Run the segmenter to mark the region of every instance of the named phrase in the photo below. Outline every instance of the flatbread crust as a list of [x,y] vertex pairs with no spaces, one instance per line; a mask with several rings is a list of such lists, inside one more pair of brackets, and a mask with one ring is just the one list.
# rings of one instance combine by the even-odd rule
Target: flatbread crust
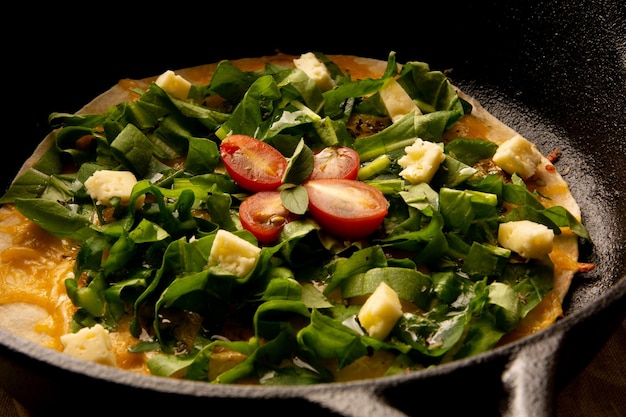
[[[71,259],[76,252],[71,243],[47,236],[45,246],[55,247],[56,251],[46,251],[36,239],[30,241],[24,238],[24,230],[37,227],[8,206],[0,207],[0,281],[11,281],[14,285],[8,286],[0,282],[0,315],[6,317],[0,321],[0,327],[52,348],[63,350],[58,338],[69,331],[68,325],[74,308],[64,292],[62,282],[71,272]],[[503,339],[501,344],[508,343],[536,332],[550,325],[563,315],[562,302],[569,289],[573,276],[580,269],[577,236],[565,227],[560,235],[555,236],[554,249],[550,256],[555,266],[554,288],[535,309],[528,314],[514,331]],[[473,114],[464,116],[449,131],[459,131],[459,136],[472,137],[481,136],[499,145],[515,136],[517,132],[493,116],[472,97],[458,90],[459,95],[473,106]],[[566,182],[545,155],[534,180],[535,189],[542,195],[549,197],[542,202],[547,206],[559,205],[564,207],[580,220],[580,209],[573,197]],[[138,80],[124,79],[80,109],[77,113],[86,114],[101,113],[110,107],[124,101],[136,100],[139,96],[131,90],[136,87],[146,88],[157,76]],[[349,55],[327,55],[330,59],[353,78],[378,78],[385,72],[386,61]],[[43,291],[43,296],[33,297],[40,291],[21,282],[25,274],[16,251],[23,247],[24,253],[38,251],[43,254],[39,270],[48,270],[48,292]],[[293,60],[297,56],[279,53],[275,55],[231,60],[234,65],[245,71],[261,69],[268,62],[286,66],[293,66]],[[217,62],[196,67],[174,70],[193,84],[207,84],[217,67]],[[122,367],[140,372],[147,372],[144,365],[123,357],[127,347],[132,344],[130,338],[119,335],[114,338],[114,348],[118,356],[118,365],[125,360],[131,361]],[[18,176],[31,167],[54,142],[55,136],[54,131],[42,141],[19,171]],[[40,237],[47,234],[39,230]],[[51,274],[50,265],[55,265]]]

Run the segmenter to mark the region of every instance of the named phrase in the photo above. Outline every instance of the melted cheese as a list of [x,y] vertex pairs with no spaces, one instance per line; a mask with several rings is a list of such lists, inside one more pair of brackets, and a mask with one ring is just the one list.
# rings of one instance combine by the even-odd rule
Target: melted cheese
[[[75,257],[79,248],[72,242],[54,237],[23,216],[11,205],[5,205],[0,210],[0,327],[41,345],[62,351],[63,347],[61,337],[70,332],[69,324],[76,309],[67,295],[64,282],[65,278],[72,276]],[[130,319],[120,322],[117,332],[111,332],[112,349],[120,368],[148,374],[145,355],[130,354],[127,350],[138,342],[129,332]]]
[[24,217],[11,206],[5,206],[0,209],[0,284],[0,305],[5,313],[0,323],[3,328],[20,333],[25,337],[33,341],[55,349],[61,350],[60,336],[69,331],[69,323],[75,308],[65,293],[64,279],[72,276],[75,256],[78,248],[68,241],[55,238]]

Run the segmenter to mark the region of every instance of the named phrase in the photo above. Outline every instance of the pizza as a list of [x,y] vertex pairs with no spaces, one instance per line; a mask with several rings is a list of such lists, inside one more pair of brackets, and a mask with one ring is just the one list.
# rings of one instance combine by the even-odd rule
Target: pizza
[[51,132],[28,159],[0,202],[0,326],[36,343],[86,360],[139,373],[220,383],[287,385],[349,381],[415,371],[479,354],[543,330],[563,316],[562,304],[574,275],[594,267],[579,261],[579,239],[591,240],[567,183],[554,164],[559,151],[542,154],[536,145],[498,119],[452,83],[446,74],[421,61],[398,62],[394,51],[386,60],[308,52],[298,56],[285,54],[225,61],[166,72],[143,80],[124,79],[74,114],[51,113]]

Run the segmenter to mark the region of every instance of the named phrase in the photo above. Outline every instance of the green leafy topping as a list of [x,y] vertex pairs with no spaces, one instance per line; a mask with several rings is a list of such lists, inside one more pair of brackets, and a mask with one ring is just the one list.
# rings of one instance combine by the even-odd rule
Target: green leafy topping
[[[131,352],[152,352],[147,365],[153,374],[229,384],[252,378],[265,385],[309,384],[334,381],[334,372],[380,349],[392,352],[397,356],[387,375],[478,354],[495,346],[552,288],[553,267],[548,259],[522,262],[496,243],[499,223],[525,219],[544,224],[558,234],[564,226],[588,240],[587,229],[563,207],[545,208],[519,177],[483,173],[473,166],[492,157],[498,146],[480,138],[459,138],[444,143],[445,159],[431,183],[408,184],[399,175],[398,159],[416,138],[443,143],[443,134],[472,108],[458,96],[445,75],[422,62],[408,62],[398,70],[395,53],[390,52],[385,73],[378,79],[354,80],[323,54],[316,52],[338,86],[323,93],[303,70],[270,64],[258,71],[243,71],[228,61],[220,62],[209,84],[193,86],[188,100],[175,99],[153,82],[135,102],[117,104],[100,115],[55,113],[50,116],[54,142],[41,159],[19,177],[0,199],[0,204],[13,203],[22,214],[55,236],[74,239],[80,244],[73,278],[65,280],[67,293],[78,309],[73,319],[73,329],[100,323],[113,331],[125,317],[131,321],[131,333],[139,339]],[[283,206],[302,217],[285,225],[278,242],[262,246],[252,271],[242,278],[209,262],[218,230],[223,229],[256,246],[258,242],[241,225],[236,210],[247,194],[222,170],[218,143],[232,133],[249,135],[273,145],[289,160],[280,190]],[[326,233],[308,215],[308,195],[302,184],[312,172],[314,150],[339,145],[355,148],[362,161],[358,177],[382,191],[390,204],[382,232],[362,241],[343,242]],[[388,340],[369,338],[356,319],[361,304],[384,281],[412,308],[397,321]],[[421,110],[357,139],[348,127],[354,118],[386,116],[378,92],[389,77],[395,77]],[[111,207],[96,205],[83,184],[95,170],[103,170],[131,170],[137,177],[128,205],[113,197]],[[216,353],[225,350],[241,358],[231,367],[220,368]],[[75,173],[64,171],[70,164],[80,167]],[[235,322],[242,331],[240,337],[231,327]]]

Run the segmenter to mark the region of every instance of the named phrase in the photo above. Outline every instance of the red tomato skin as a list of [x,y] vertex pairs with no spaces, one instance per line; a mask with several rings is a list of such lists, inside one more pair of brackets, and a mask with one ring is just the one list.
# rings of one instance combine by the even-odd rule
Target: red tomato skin
[[247,190],[255,192],[277,189],[282,183],[282,178],[287,168],[287,159],[276,149],[265,142],[246,135],[231,135],[222,140],[220,147],[220,154],[226,170],[233,180],[241,187]]
[[380,190],[368,184],[357,180],[324,178],[326,179],[310,180],[304,184],[308,194],[309,202],[308,208],[311,215],[322,228],[334,236],[347,240],[358,240],[367,237],[379,228],[388,212],[388,202]]
[[277,240],[285,224],[299,218],[299,216],[291,212],[283,206],[280,197],[280,191],[276,190],[261,191],[251,195],[241,202],[239,209],[239,215],[242,226],[253,234],[260,243],[267,244],[274,242]]
[[333,178],[356,179],[360,165],[360,157],[356,150],[349,147],[343,146],[333,147],[329,146],[314,153],[314,165],[313,170],[308,179],[311,180],[325,178]]

